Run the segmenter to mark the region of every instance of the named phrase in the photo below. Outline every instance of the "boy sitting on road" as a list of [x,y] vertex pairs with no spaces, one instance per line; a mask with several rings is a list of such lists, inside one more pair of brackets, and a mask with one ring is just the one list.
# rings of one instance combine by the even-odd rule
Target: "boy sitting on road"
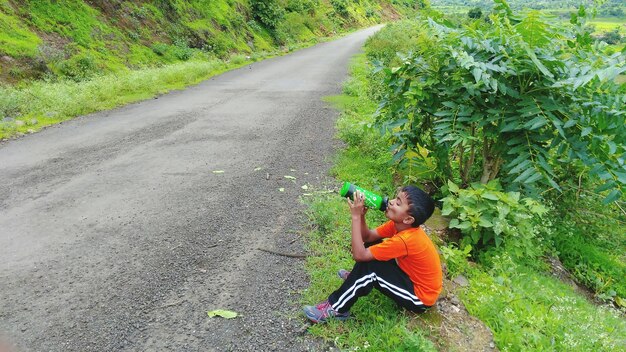
[[[315,323],[322,323],[332,318],[343,320],[349,318],[349,310],[359,297],[369,294],[374,287],[392,299],[399,305],[412,312],[423,312],[435,303],[442,288],[442,272],[437,249],[420,226],[431,216],[434,210],[434,202],[424,191],[414,186],[405,186],[398,193],[396,198],[389,201],[385,214],[389,221],[374,229],[368,229],[365,220],[366,211],[363,194],[357,191],[354,195],[354,201],[348,199],[352,220],[352,256],[356,262],[352,271],[340,270],[337,274],[344,280],[343,284],[324,301],[314,306],[305,306],[304,311],[309,320]],[[381,242],[367,247],[365,243],[376,242]]]

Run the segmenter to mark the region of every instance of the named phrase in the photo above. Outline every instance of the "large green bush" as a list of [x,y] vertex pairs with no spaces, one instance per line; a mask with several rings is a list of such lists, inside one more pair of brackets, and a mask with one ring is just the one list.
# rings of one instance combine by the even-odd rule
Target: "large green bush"
[[624,194],[626,183],[626,93],[614,80],[621,73],[626,71],[626,54],[621,52],[608,57],[596,48],[583,28],[584,9],[573,16],[574,27],[569,28],[553,25],[538,12],[530,12],[522,16],[515,16],[504,0],[496,0],[497,7],[489,22],[477,21],[457,28],[431,19],[424,20],[419,27],[419,45],[402,57],[399,67],[379,66],[386,74],[387,93],[381,104],[378,114],[379,123],[383,130],[391,133],[395,141],[396,158],[401,160],[417,153],[406,153],[420,146],[431,150],[437,161],[440,184],[449,179],[457,180],[464,187],[475,181],[485,183],[499,177],[507,190],[518,190],[530,195],[536,195],[548,188],[560,189],[563,185],[575,182],[570,176],[558,177],[556,170],[574,162],[586,170],[586,175],[603,181],[597,192],[606,192],[605,202],[614,201]]

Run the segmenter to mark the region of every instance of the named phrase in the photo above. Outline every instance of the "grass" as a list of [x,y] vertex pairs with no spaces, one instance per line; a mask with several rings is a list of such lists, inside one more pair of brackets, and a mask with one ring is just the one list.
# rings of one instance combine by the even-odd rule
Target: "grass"
[[[626,234],[624,230],[626,226],[626,215],[623,211],[624,205],[623,201],[620,209],[617,204],[605,205],[600,204],[602,197],[589,192],[576,195],[570,193],[560,194],[559,205],[555,210],[553,244],[563,264],[573,275],[577,281],[592,289],[598,297],[609,300],[613,300],[626,309]],[[598,186],[590,185],[589,190]]]
[[[212,76],[263,58],[279,55],[347,33],[363,25],[373,23],[371,19],[357,18],[344,25],[323,15],[333,7],[325,2],[312,4],[313,12],[300,13],[289,12],[274,31],[262,27],[255,21],[243,15],[250,9],[247,1],[175,1],[156,4],[142,4],[126,3],[120,7],[90,5],[82,1],[67,3],[48,0],[40,1],[26,1],[19,6],[10,6],[7,0],[0,0],[0,56],[6,55],[17,59],[0,62],[0,78],[14,85],[0,85],[0,140],[38,131],[42,128],[81,115],[113,108],[195,84]],[[35,66],[29,61],[17,61],[26,56],[37,62]],[[27,81],[32,77],[43,77],[45,80]],[[49,39],[43,43],[38,34]],[[397,9],[409,11],[398,4]],[[363,4],[354,4],[355,9]]]
[[626,321],[620,313],[613,309],[594,305],[578,294],[571,287],[549,275],[527,267],[517,265],[503,255],[490,271],[477,267],[469,270],[470,287],[461,291],[461,299],[470,313],[483,321],[492,329],[497,346],[502,351],[622,351],[626,342]]
[[620,33],[623,35],[626,35],[626,18],[606,17],[607,18],[598,17],[589,21],[588,24],[592,25],[596,28],[596,33],[601,32],[608,32],[618,28]]

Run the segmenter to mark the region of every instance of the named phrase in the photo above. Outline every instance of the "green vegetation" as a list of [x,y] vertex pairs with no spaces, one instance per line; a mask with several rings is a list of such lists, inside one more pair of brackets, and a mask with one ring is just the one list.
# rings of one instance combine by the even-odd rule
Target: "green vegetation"
[[312,0],[264,1],[232,0],[168,0],[153,2],[119,0],[107,1],[58,0],[27,1],[0,0],[0,139],[36,131],[45,126],[83,114],[111,108],[195,83],[228,69],[263,58],[288,52],[345,32],[416,11],[416,1],[395,2],[370,0],[342,3],[339,17],[335,2]]
[[[583,10],[576,14],[571,36],[559,32],[561,27],[532,12],[518,16],[499,0],[502,22],[480,23],[464,17],[450,17],[434,11],[414,21],[402,21],[387,26],[366,42],[366,58],[359,57],[352,69],[352,78],[345,83],[344,95],[328,99],[343,111],[337,125],[338,135],[347,145],[337,158],[332,175],[390,195],[399,184],[418,183],[443,200],[442,214],[450,216],[450,227],[440,247],[449,280],[463,274],[470,284],[455,291],[471,314],[483,321],[493,332],[496,345],[502,351],[548,350],[559,351],[621,351],[626,343],[625,297],[626,277],[626,208],[619,190],[624,184],[624,137],[620,132],[608,137],[586,139],[588,135],[613,128],[624,130],[623,118],[604,120],[602,107],[589,114],[568,107],[566,116],[576,116],[576,131],[567,140],[572,144],[594,148],[608,142],[600,153],[585,152],[606,165],[613,154],[616,167],[606,176],[580,158],[568,159],[568,150],[559,150],[556,141],[563,141],[559,125],[550,120],[566,96],[589,106],[605,105],[623,117],[625,87],[615,83],[616,74],[624,70],[624,53],[609,57],[595,45],[584,25]],[[418,317],[403,312],[377,294],[360,299],[353,309],[353,321],[311,327],[310,332],[336,342],[340,348],[351,349],[373,346],[380,350],[449,349],[432,328],[421,330],[419,322],[439,319],[435,313]],[[310,217],[315,226],[309,238],[311,285],[303,300],[308,304],[324,299],[340,283],[335,271],[352,266],[349,238],[350,224],[343,202],[336,194],[323,194],[311,201]],[[497,152],[512,161],[524,152],[516,146],[513,136],[499,130],[512,124],[523,129],[530,149],[535,131],[547,125],[545,135],[534,141],[546,147],[545,154],[533,152],[525,156],[526,164],[481,183],[486,155],[478,145],[489,138],[506,139]],[[506,99],[498,102],[513,87],[529,96],[535,88],[551,99],[533,98],[539,110],[525,109]],[[514,180],[525,174],[530,179],[542,154],[555,185]],[[416,345],[388,344],[378,337],[387,320],[392,321],[392,341],[411,341]],[[476,103],[481,114],[474,121],[471,113],[446,114],[460,105]],[[557,271],[559,261],[583,289],[576,289],[560,279]],[[371,227],[384,221],[380,212],[370,211],[367,220]],[[508,45],[483,56],[477,54],[506,38]],[[580,64],[586,74],[564,73]],[[508,68],[499,73],[497,60],[505,60]],[[552,62],[574,60],[555,69]],[[501,79],[514,77],[518,79],[500,86]],[[503,124],[496,120],[503,112],[508,117]],[[546,46],[562,48],[564,57]],[[485,87],[490,94],[473,94]],[[549,121],[538,125],[537,115]],[[593,94],[594,89],[603,92],[603,98]],[[552,80],[551,84],[541,85],[541,79]],[[532,89],[519,89],[532,81]],[[444,128],[449,128],[433,139],[429,139]],[[491,129],[495,132],[472,138]],[[473,158],[473,166],[462,166]]]
[[619,351],[623,349],[626,324],[623,315],[611,308],[596,306],[578,294],[568,285],[544,272],[539,272],[534,268],[522,265],[518,265],[504,254],[493,258],[492,267],[488,269],[481,267],[470,269],[466,274],[471,283],[468,288],[461,290],[461,297],[469,312],[485,322],[494,332],[496,344],[501,351]]

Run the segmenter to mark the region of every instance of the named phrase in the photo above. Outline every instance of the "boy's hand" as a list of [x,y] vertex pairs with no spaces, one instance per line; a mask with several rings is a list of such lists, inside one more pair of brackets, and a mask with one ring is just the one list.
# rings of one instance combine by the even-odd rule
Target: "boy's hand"
[[348,198],[347,200],[350,208],[351,214],[354,217],[359,217],[364,216],[367,211],[367,209],[364,204],[364,194],[358,191],[355,191],[354,196],[354,201],[352,201]]

